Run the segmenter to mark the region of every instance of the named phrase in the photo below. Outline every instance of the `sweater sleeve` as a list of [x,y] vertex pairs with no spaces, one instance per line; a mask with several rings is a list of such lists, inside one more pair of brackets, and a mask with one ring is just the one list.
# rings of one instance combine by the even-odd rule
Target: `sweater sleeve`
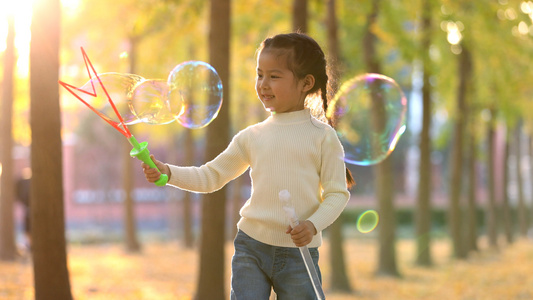
[[332,128],[328,128],[328,131],[322,143],[321,156],[322,161],[320,171],[320,178],[322,189],[322,202],[314,213],[308,218],[314,225],[318,232],[322,231],[334,222],[339,216],[345,207],[349,199],[349,193],[346,182],[346,167],[344,161],[344,152],[341,144]]
[[168,184],[172,185],[181,189],[194,192],[204,193],[208,193],[216,191],[222,188],[225,184],[234,179],[246,171],[249,166],[249,162],[247,152],[247,145],[245,135],[242,131],[234,137],[226,149],[214,159],[207,163],[199,167],[185,167],[169,165],[171,176]]

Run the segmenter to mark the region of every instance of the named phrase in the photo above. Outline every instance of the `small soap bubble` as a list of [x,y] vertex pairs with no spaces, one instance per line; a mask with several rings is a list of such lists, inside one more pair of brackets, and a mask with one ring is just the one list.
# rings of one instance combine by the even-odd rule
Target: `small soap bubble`
[[379,222],[379,217],[378,213],[374,210],[368,210],[364,212],[358,217],[357,224],[357,228],[359,232],[364,233],[369,233],[374,230],[377,226]]
[[205,62],[197,61],[187,61],[176,66],[170,73],[168,78],[169,92],[169,98],[168,96],[170,110],[174,117],[182,126],[193,129],[205,127],[215,119],[219,112],[222,104],[223,94],[223,86],[220,78],[214,68]]
[[406,129],[406,119],[407,101],[401,89],[393,79],[380,74],[366,74],[357,76],[343,84],[328,107],[327,116],[334,119],[334,125],[345,152],[345,161],[350,164],[361,165],[373,165],[382,161],[392,153],[399,139]]

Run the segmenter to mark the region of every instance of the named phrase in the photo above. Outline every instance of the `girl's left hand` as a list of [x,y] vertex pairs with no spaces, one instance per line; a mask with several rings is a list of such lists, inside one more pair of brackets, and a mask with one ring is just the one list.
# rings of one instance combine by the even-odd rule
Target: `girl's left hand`
[[286,231],[287,234],[291,234],[291,237],[294,243],[298,247],[302,247],[308,245],[312,241],[313,237],[317,232],[314,225],[311,221],[307,220],[302,222],[294,228],[288,227]]

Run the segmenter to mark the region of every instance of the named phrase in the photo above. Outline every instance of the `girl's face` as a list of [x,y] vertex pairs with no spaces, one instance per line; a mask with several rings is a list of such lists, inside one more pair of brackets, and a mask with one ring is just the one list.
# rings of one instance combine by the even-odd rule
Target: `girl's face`
[[274,51],[264,50],[259,53],[257,61],[256,93],[263,104],[265,109],[273,113],[280,113],[296,111],[304,109],[304,103],[307,92],[310,88],[307,78],[298,80],[290,69],[287,68],[286,59],[285,55],[279,55]]

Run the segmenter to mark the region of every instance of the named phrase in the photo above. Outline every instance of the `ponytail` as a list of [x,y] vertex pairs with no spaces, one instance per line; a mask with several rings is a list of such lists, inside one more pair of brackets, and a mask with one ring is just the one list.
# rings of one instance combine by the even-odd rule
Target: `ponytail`
[[[328,122],[329,125],[333,127],[333,123],[331,119],[327,117],[328,102],[327,91],[327,85],[328,77],[326,74],[326,80],[320,87],[324,113]],[[346,166],[346,181],[348,188],[352,188],[356,183],[350,170]]]

